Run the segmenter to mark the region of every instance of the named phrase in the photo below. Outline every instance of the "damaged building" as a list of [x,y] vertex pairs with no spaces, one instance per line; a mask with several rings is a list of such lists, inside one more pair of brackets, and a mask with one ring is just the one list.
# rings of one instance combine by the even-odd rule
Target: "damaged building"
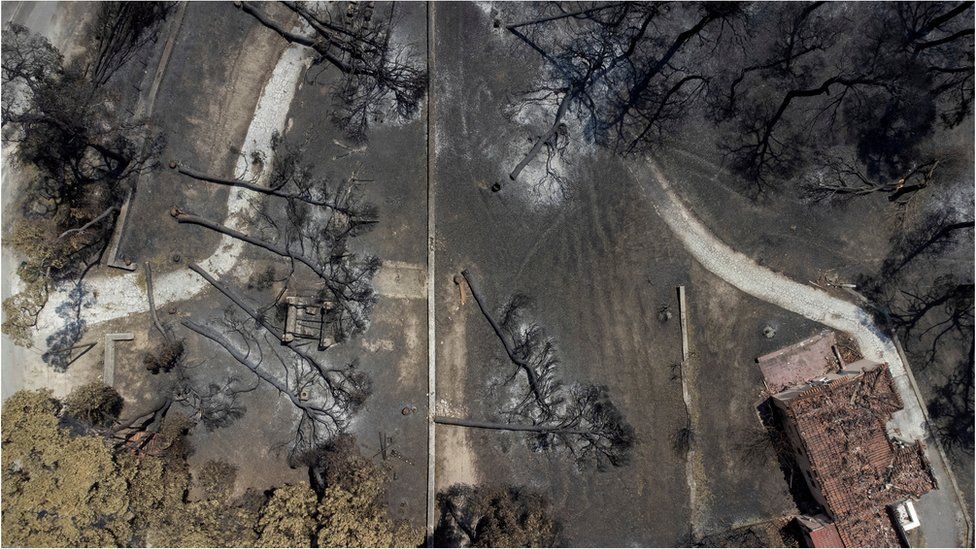
[[[793,379],[794,384],[773,394],[770,399],[792,448],[795,461],[813,497],[823,509],[823,514],[797,517],[797,522],[809,545],[815,547],[895,547],[907,545],[905,531],[917,525],[912,502],[937,486],[921,442],[905,442],[889,436],[886,427],[892,416],[903,407],[887,365],[862,359],[848,365],[839,360],[812,379]],[[818,345],[807,342],[796,350],[817,349],[816,354],[827,362],[838,355],[825,353]],[[809,357],[804,360],[789,360],[790,365],[804,364],[803,368],[793,369],[800,375],[811,371]],[[784,377],[781,371],[775,381],[782,384]],[[775,357],[785,364],[782,354]]]

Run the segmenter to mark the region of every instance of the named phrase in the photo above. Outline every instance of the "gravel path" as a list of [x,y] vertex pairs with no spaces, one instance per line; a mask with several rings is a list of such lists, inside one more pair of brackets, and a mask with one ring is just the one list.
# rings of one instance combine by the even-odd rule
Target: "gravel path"
[[631,171],[651,201],[655,209],[687,250],[705,269],[747,294],[837,330],[849,333],[854,337],[865,357],[888,364],[905,408],[895,414],[888,427],[892,434],[906,440],[924,440],[927,444],[927,453],[940,487],[922,498],[918,506],[928,546],[955,546],[969,538],[959,491],[938,442],[930,435],[923,403],[896,345],[875,323],[871,315],[854,304],[832,296],[823,291],[797,282],[758,264],[747,256],[734,250],[713,233],[692,213],[654,162],[649,161],[645,168],[631,167]]

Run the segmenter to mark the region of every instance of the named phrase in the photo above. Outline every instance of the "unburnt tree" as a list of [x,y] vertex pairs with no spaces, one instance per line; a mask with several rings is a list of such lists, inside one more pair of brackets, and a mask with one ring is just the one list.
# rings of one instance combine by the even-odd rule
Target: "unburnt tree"
[[319,496],[317,513],[318,527],[313,535],[318,547],[394,547],[417,546],[422,540],[422,533],[405,522],[394,520],[389,516],[385,499],[389,474],[360,453],[355,438],[349,435],[342,435],[304,457],[308,466],[311,486]]
[[542,495],[528,489],[519,487],[495,487],[457,484],[436,495],[440,518],[434,533],[434,544],[439,547],[550,547],[556,544],[559,526],[552,516],[549,503]]
[[332,119],[355,141],[365,141],[371,124],[389,117],[409,119],[418,112],[427,87],[427,75],[407,47],[394,43],[393,32],[396,24],[395,3],[389,3],[389,11],[375,8],[375,2],[280,2],[282,6],[295,15],[310,31],[293,32],[283,18],[273,17],[265,11],[274,5],[249,2],[237,2],[238,7],[291,43],[305,46],[315,51],[315,64],[324,64],[338,70],[338,82],[334,85]]
[[[544,58],[546,72],[541,83],[521,96],[513,109],[517,112],[529,108],[542,108],[550,121],[539,135],[533,136],[533,145],[508,176],[516,181],[525,168],[545,154],[543,180],[558,180],[560,176],[553,167],[553,161],[565,151],[567,139],[589,139],[622,152],[631,152],[652,147],[673,130],[707,88],[711,76],[701,72],[703,57],[713,51],[726,34],[732,33],[739,8],[734,4],[704,3],[682,4],[650,3],[602,3],[565,5],[554,3],[545,6],[549,13],[541,17],[508,25],[507,29]],[[582,135],[569,135],[568,121],[571,117],[578,120]]]
[[463,275],[485,318],[504,348],[511,369],[504,378],[503,388],[512,395],[512,405],[499,411],[502,420],[487,421],[441,416],[435,416],[435,422],[464,427],[519,432],[526,434],[532,450],[540,451],[565,452],[572,456],[578,467],[595,466],[599,469],[626,464],[634,439],[633,430],[610,399],[606,387],[580,383],[565,387],[557,375],[559,362],[554,343],[541,327],[525,319],[526,298],[518,296],[513,298],[503,312],[501,323],[494,318],[477,284],[469,273],[462,271]]
[[[305,483],[275,487],[263,493],[250,491],[240,498],[232,497],[236,468],[225,462],[206,462],[192,477],[187,461],[187,446],[180,442],[184,424],[170,413],[160,433],[174,443],[148,451],[131,445],[120,446],[100,432],[75,430],[66,427],[62,403],[45,391],[19,391],[3,402],[2,517],[5,540],[12,545],[85,546],[247,547],[259,546],[362,547],[415,546],[421,542],[419,532],[389,517],[384,497],[387,475],[356,451],[354,443],[348,451],[325,448],[334,454],[321,459],[329,462],[328,485],[318,494]],[[200,499],[189,500],[191,486],[199,487]]]
[[68,395],[64,401],[67,415],[92,427],[104,427],[117,419],[122,409],[123,399],[114,388],[96,381],[76,388]]

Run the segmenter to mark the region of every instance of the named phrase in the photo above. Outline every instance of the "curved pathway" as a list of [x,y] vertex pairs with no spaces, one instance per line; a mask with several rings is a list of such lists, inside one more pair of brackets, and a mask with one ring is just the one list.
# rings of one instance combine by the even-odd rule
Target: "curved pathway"
[[939,442],[930,435],[923,403],[897,346],[875,323],[871,315],[856,305],[820,290],[797,282],[758,264],[747,256],[734,250],[715,235],[697,218],[677,194],[671,184],[653,161],[647,161],[646,170],[631,166],[631,171],[657,212],[692,256],[707,270],[747,294],[832,328],[852,335],[866,358],[888,364],[905,408],[895,414],[889,426],[901,439],[927,441],[927,454],[941,488],[923,497],[919,510],[929,527],[925,529],[928,544],[934,546],[951,546],[969,537],[965,529],[955,527],[966,522],[961,498]]
[[[284,133],[289,109],[306,62],[307,47],[290,45],[282,54],[264,88],[247,131],[235,172],[241,178],[251,178],[259,175],[252,172],[249,160],[253,152],[262,151],[267,159],[272,157],[268,148],[273,132]],[[86,290],[95,297],[95,304],[82,310],[82,318],[89,326],[117,318],[149,311],[142,273],[134,272],[129,274],[94,277],[86,280]],[[158,276],[154,282],[154,295],[157,309],[169,303],[189,299],[205,288],[207,282],[185,268]],[[235,275],[241,276],[240,267],[235,268],[245,242],[223,234],[214,253],[199,264],[215,277],[220,278],[234,271]],[[46,336],[63,326],[63,319],[57,312],[58,306],[68,300],[70,288],[65,288],[53,294],[38,319],[36,340],[43,342]],[[244,191],[232,190],[228,195],[226,226],[243,231],[251,212],[251,204]]]

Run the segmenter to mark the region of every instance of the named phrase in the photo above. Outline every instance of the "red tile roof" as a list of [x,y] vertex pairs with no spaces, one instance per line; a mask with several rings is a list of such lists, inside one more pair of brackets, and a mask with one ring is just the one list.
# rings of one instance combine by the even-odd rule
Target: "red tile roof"
[[937,486],[925,457],[922,443],[907,446],[889,441],[885,428],[893,413],[903,407],[887,365],[876,365],[864,369],[862,374],[837,379],[802,390],[796,397],[782,401],[787,415],[795,426],[805,453],[809,459],[814,488],[822,494],[828,511],[835,519],[841,538],[848,547],[878,547],[898,545],[885,506],[910,498],[917,498]]
[[808,534],[812,543],[812,547],[819,548],[841,548],[845,547],[834,524],[829,524],[818,529],[810,531]]
[[835,332],[825,332],[756,359],[768,391],[774,394],[792,386],[820,377],[829,372],[836,371],[838,366],[831,347],[836,344]]
[[887,366],[880,365],[857,376],[843,378],[809,388],[785,403],[787,413],[796,427],[810,463],[816,486],[823,495],[830,513],[836,517],[850,512],[882,507],[911,495],[917,497],[932,488],[931,483],[907,483],[904,487],[889,486],[897,456],[899,466],[910,468],[908,478],[924,472],[931,479],[931,474],[920,470],[918,460],[914,460],[901,449],[896,449],[886,436],[885,425],[893,413],[902,407]]
[[885,507],[874,510],[847,516],[835,523],[838,534],[845,547],[900,547],[901,543],[891,518]]

